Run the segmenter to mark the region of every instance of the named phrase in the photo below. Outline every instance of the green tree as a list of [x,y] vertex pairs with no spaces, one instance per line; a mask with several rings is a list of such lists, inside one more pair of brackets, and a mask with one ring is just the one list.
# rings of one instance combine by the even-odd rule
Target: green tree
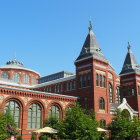
[[128,115],[127,112],[122,111],[120,110],[116,110],[115,114],[114,115],[114,119],[113,117],[112,121],[109,126],[109,130],[111,130],[111,138],[114,139],[130,139],[128,138],[132,137],[133,133],[132,122],[133,122]]
[[58,130],[59,128],[59,134],[60,138],[67,140],[71,140],[69,139],[76,140],[94,140],[99,139],[99,133],[97,132],[97,128],[98,124],[93,114],[86,114],[84,110],[77,104],[76,104],[69,108],[66,113],[66,117],[65,120],[60,122],[59,125]]
[[134,117],[132,121],[132,125],[131,123],[132,127],[132,137],[136,138],[137,140],[139,135],[140,137],[140,119],[139,121],[138,117]]
[[[47,120],[45,120],[44,124],[46,127],[50,127],[54,129],[58,129],[59,125],[59,120],[56,118],[52,118],[54,117],[50,118]],[[49,134],[48,132],[47,136],[52,138],[55,139],[59,136],[58,135],[57,133],[53,134]],[[43,135],[44,137],[47,135]]]
[[14,136],[19,132],[16,130],[17,127],[14,119],[10,111],[10,108],[8,107],[5,113],[1,113],[0,116],[0,139],[3,140],[7,138],[11,138],[9,137]]

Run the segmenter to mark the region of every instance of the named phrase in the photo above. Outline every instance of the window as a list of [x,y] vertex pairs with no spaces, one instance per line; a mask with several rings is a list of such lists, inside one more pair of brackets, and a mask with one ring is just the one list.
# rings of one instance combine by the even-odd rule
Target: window
[[100,75],[96,74],[96,86],[99,86],[99,76]]
[[116,89],[116,103],[120,103],[121,102],[120,95],[120,88],[118,86]]
[[9,75],[8,72],[3,72],[1,77],[5,79],[9,79]]
[[102,75],[100,75],[100,87],[102,87]]
[[4,111],[6,112],[7,109],[10,108],[11,114],[12,114],[16,124],[19,129],[19,126],[20,122],[19,124],[20,118],[20,109],[19,105],[16,101],[12,100],[8,102],[7,102],[5,106]]
[[132,97],[133,96],[135,95],[135,91],[133,87],[131,90]]
[[138,86],[138,95],[140,95],[140,86]]
[[69,86],[69,81],[68,83],[67,81],[66,86],[67,91],[69,91],[70,87]]
[[101,98],[103,97],[99,98],[99,109],[104,110],[105,110],[105,102],[103,98]]
[[24,83],[29,83],[30,81],[30,76],[27,74],[25,74],[24,77]]
[[86,75],[83,75],[82,87],[86,87]]
[[103,76],[103,87],[106,87],[106,78],[107,77]]
[[87,85],[90,86],[91,84],[91,75],[90,71],[87,75]]
[[80,77],[80,87],[82,87],[82,79],[83,79],[81,74]]
[[16,82],[20,82],[20,74],[18,73],[14,73],[13,76],[13,80]]
[[112,103],[113,103],[113,89],[111,84],[109,82],[109,102]]
[[59,120],[60,118],[60,111],[58,107],[54,105],[50,107],[52,108],[49,109],[49,118],[54,118]]
[[100,127],[105,129],[106,127],[106,120],[100,120]]
[[28,110],[28,128],[32,129],[41,128],[42,116],[42,111],[40,106],[38,105],[40,104],[34,103],[32,104],[31,104]]
[[72,80],[70,83],[70,90],[72,90]]
[[32,84],[35,85],[37,80],[36,81],[36,77],[32,77]]

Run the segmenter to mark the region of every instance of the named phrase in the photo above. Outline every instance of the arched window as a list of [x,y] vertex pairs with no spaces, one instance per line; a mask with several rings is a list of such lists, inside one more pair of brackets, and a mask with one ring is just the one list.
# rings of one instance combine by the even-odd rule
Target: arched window
[[13,76],[13,80],[16,82],[20,82],[20,74],[18,73],[14,73]]
[[32,84],[34,85],[38,83],[35,81],[37,81],[36,77],[32,77]]
[[102,87],[102,75],[100,75],[100,87]]
[[39,104],[35,103],[31,104],[28,110],[28,128],[31,129],[41,128],[42,118],[42,110]]
[[27,74],[25,74],[24,77],[24,83],[29,83],[30,81],[30,76]]
[[99,76],[100,75],[96,74],[96,86],[99,86]]
[[54,105],[50,107],[49,112],[49,118],[54,118],[59,120],[60,118],[60,109],[55,105]]
[[111,84],[109,82],[109,102],[112,103],[113,103],[113,89]]
[[100,120],[100,127],[105,129],[106,127],[106,120]]
[[116,89],[116,103],[120,103],[121,102],[120,93],[120,88],[118,86]]
[[20,118],[20,109],[19,105],[16,101],[12,100],[8,102],[7,102],[4,108],[5,113],[8,108],[9,108],[11,112],[11,113],[13,116],[16,124],[19,129],[20,122],[19,124]]
[[8,72],[3,72],[1,77],[5,79],[9,79],[9,75]]
[[99,98],[99,109],[104,110],[105,110],[105,102],[103,98],[101,98],[103,97]]

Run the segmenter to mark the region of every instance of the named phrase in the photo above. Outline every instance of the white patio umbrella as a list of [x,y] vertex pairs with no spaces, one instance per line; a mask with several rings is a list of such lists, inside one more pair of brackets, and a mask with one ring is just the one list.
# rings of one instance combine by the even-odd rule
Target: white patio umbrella
[[97,131],[101,132],[105,132],[108,131],[102,128],[98,127],[97,130]]
[[50,127],[45,127],[40,129],[39,129],[33,132],[38,133],[51,133],[51,134],[59,132],[57,130]]

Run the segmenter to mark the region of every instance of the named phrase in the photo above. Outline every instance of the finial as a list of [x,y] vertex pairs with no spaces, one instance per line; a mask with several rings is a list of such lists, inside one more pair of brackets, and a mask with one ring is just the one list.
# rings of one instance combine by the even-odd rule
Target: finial
[[129,41],[128,42],[128,48],[127,46],[128,50],[129,52],[131,48]]
[[91,19],[90,17],[89,24],[89,31],[93,30],[92,29],[92,24]]

